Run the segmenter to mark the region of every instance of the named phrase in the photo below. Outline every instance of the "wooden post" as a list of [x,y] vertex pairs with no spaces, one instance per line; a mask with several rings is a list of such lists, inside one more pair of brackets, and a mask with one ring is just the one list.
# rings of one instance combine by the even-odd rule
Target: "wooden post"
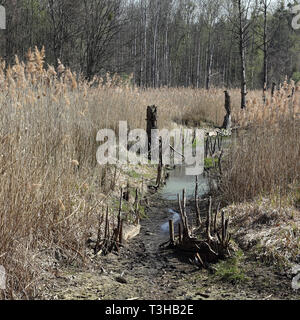
[[186,211],[186,191],[187,190],[183,189],[182,198],[182,210],[184,218],[185,227],[184,234],[185,237],[189,238],[191,233],[190,234],[190,230],[187,216]]
[[209,135],[206,139],[205,146],[205,158],[208,158],[209,156],[209,139],[210,139]]
[[183,192],[183,199],[181,202],[180,194],[178,194],[178,201],[180,212],[181,219],[182,225],[182,234],[183,238],[189,238],[189,230],[187,218],[185,210],[185,189]]
[[153,129],[157,129],[157,108],[154,104],[153,106],[148,106],[147,109],[147,127],[148,145],[148,159],[151,160],[151,151],[152,139],[151,134]]
[[182,224],[180,223],[178,225],[178,229],[179,241],[180,245],[182,242]]
[[173,220],[169,220],[169,227],[170,237],[170,241],[171,245],[174,245],[175,243],[174,226],[174,222]]
[[197,223],[197,224],[199,228],[201,224],[201,220],[199,204],[198,189],[198,176],[196,176],[196,180],[195,193],[195,204]]
[[207,213],[206,230],[207,237],[207,241],[210,242],[212,241],[211,230],[211,220],[212,204],[212,199],[210,196],[209,201],[209,209]]
[[220,207],[220,203],[219,203],[215,214],[214,217],[214,234],[217,234],[217,217]]
[[180,196],[180,194],[177,195],[178,199],[178,202],[180,213],[182,224],[183,230],[182,230],[183,232],[183,234],[186,228],[185,223],[184,212],[183,214],[182,204]]
[[222,128],[228,130],[231,128],[231,99],[229,94],[227,90],[225,92],[224,90],[225,96],[225,103],[226,115],[224,119],[223,126]]

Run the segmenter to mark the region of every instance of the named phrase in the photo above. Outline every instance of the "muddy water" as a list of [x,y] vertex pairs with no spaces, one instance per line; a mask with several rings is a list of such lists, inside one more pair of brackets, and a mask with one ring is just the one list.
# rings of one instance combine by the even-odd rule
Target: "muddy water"
[[[172,219],[174,223],[175,231],[176,232],[177,232],[178,224],[180,223],[181,219],[180,214],[172,209],[169,209],[168,212],[174,216],[170,217],[170,219]],[[161,225],[161,232],[166,233],[164,234],[168,233],[169,235],[169,223],[168,221]]]
[[[187,200],[193,199],[195,192],[195,184],[196,176],[191,176],[186,174],[186,166],[182,165],[180,166],[176,166],[175,169],[169,172],[169,176],[163,189],[159,193],[159,197],[163,200],[173,202],[177,202],[178,194],[182,195],[183,188],[184,190],[185,188]],[[200,198],[209,192],[209,182],[207,178],[204,173],[198,176],[198,194]],[[235,144],[237,139],[236,133],[231,138],[227,137],[222,139],[219,148],[228,149],[231,144]],[[172,219],[174,221],[175,229],[180,221],[180,216],[178,212],[174,212],[172,209],[168,209],[170,214],[169,219]],[[161,230],[164,234],[169,232],[169,222],[167,221],[161,225]]]
[[[186,190],[186,194],[187,200],[194,198],[195,188],[195,183],[196,177],[192,176],[186,175],[186,168],[183,166],[179,166],[170,172],[169,178],[167,179],[166,184],[163,189],[159,192],[159,196],[162,201],[168,201],[172,206],[177,206],[177,196],[178,194],[182,195],[183,188]],[[164,222],[160,227],[160,236],[168,237],[169,231],[169,220],[172,219],[174,223],[175,232],[177,232],[178,225],[181,221],[180,214],[172,209],[174,208],[169,208],[168,211],[169,215]],[[209,188],[208,180],[203,174],[198,176],[199,195],[200,197],[208,192]]]
[[[160,195],[162,199],[172,201],[177,201],[177,194],[182,194],[182,190],[185,189],[186,193],[187,199],[191,199],[194,195],[195,189],[195,176],[190,176],[186,175],[186,168],[183,166],[177,166],[174,170],[170,171],[170,174],[166,184],[162,190],[160,191]],[[209,187],[207,178],[203,175],[198,176],[199,192],[199,196],[203,195],[209,191]]]
[[[164,200],[173,201],[177,201],[177,194],[182,194],[182,190],[185,189],[186,191],[186,196],[188,200],[194,197],[195,187],[195,176],[186,175],[186,167],[183,165],[177,166],[174,170],[170,171],[170,174],[166,184],[160,192],[160,197]],[[205,194],[209,192],[209,186],[207,177],[203,174],[198,176],[199,192],[200,197]],[[221,141],[221,147],[225,150],[229,148],[232,144],[236,144],[237,138],[236,132],[230,137],[224,137]]]

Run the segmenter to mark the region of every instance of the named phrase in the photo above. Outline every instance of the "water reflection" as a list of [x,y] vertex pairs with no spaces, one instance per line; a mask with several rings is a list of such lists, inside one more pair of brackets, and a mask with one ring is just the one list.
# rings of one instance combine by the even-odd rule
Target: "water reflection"
[[[177,200],[177,193],[181,194],[183,189],[186,189],[186,195],[187,199],[194,197],[195,187],[195,176],[187,176],[186,171],[184,166],[177,166],[174,170],[170,171],[170,174],[166,184],[161,191],[161,195],[163,199],[168,200]],[[199,196],[203,195],[209,191],[209,187],[207,179],[204,175],[198,176],[199,192]]]

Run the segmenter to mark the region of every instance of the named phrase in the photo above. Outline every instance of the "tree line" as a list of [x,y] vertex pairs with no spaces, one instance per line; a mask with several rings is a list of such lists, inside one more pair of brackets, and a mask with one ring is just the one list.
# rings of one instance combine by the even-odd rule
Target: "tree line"
[[15,55],[24,58],[29,47],[45,47],[47,55],[47,63],[56,65],[59,58],[65,64],[90,79],[95,75],[101,75],[107,72],[117,73],[125,78],[132,74],[134,82],[141,87],[182,86],[189,86],[208,89],[212,86],[241,87],[243,96],[249,88],[266,88],[283,80],[287,76],[300,81],[300,32],[292,28],[293,15],[290,10],[298,1],[293,1],[288,5],[278,0],[9,0],[0,2],[7,10],[7,29],[0,31],[0,54],[8,64],[12,63]]

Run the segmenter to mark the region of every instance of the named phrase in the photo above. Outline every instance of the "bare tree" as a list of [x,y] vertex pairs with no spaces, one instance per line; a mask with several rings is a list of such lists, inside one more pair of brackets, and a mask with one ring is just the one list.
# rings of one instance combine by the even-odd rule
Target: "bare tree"
[[[255,16],[256,6],[256,2],[252,8],[253,2],[252,0],[232,0],[229,7],[233,12],[233,16],[229,15],[228,17],[232,24],[233,28],[233,32],[235,33],[239,48],[240,65],[241,97],[241,108],[245,110],[247,103],[247,88],[246,65],[246,49],[248,44],[249,38],[249,29],[253,22],[250,15],[252,12],[252,16]],[[251,8],[253,11],[251,12]]]
[[246,108],[248,65],[250,71],[252,88],[263,87],[264,95],[272,76],[272,81],[281,81],[285,75],[292,76],[299,68],[299,49],[297,31],[293,30],[290,23],[291,16],[289,10],[281,3],[269,0],[73,0],[0,0],[0,4],[5,6],[7,13],[7,29],[1,31],[0,44],[0,55],[6,58],[7,64],[11,64],[16,54],[23,60],[29,47],[46,45],[46,63],[53,64],[59,59],[76,71],[81,72],[90,79],[96,74],[102,74],[108,71],[125,76],[133,73],[135,83],[143,87],[178,86],[188,86],[208,88],[212,85],[241,86],[241,107]]
[[208,35],[207,45],[206,58],[206,79],[205,86],[207,90],[210,88],[210,83],[212,72],[212,68],[214,52],[213,37],[214,31],[214,27],[218,20],[220,13],[221,6],[223,1],[221,0],[199,0],[199,8],[204,20],[207,29]]
[[[52,48],[55,61],[57,64],[57,59],[64,60],[66,63],[67,58],[64,54],[66,50],[65,49],[70,42],[75,38],[79,36],[81,26],[78,22],[78,14],[80,11],[80,0],[47,0],[47,5],[49,14],[49,18],[51,26],[51,30],[50,34],[52,41]],[[69,53],[71,48],[67,48]]]
[[104,64],[108,59],[111,53],[111,44],[113,39],[118,33],[122,24],[122,5],[120,0],[84,0],[82,13],[83,17],[82,22],[82,40],[84,44],[84,59],[83,59],[86,76],[90,79],[99,69],[98,67],[104,66]]
[[[265,102],[266,96],[266,92],[268,87],[269,81],[268,76],[269,50],[269,46],[274,36],[278,31],[278,26],[274,28],[274,25],[272,26],[273,30],[269,30],[269,18],[270,8],[272,4],[272,0],[260,0],[260,4],[259,11],[262,15],[262,23],[257,25],[260,27],[256,29],[256,33],[259,39],[258,47],[263,53],[263,98]],[[260,30],[262,27],[262,33]]]
[[267,20],[268,8],[271,2],[271,0],[261,0],[261,3],[263,7],[263,51],[264,55],[263,70],[263,96],[265,101],[265,94],[267,89],[268,81],[268,52],[267,33],[267,27],[268,22]]

